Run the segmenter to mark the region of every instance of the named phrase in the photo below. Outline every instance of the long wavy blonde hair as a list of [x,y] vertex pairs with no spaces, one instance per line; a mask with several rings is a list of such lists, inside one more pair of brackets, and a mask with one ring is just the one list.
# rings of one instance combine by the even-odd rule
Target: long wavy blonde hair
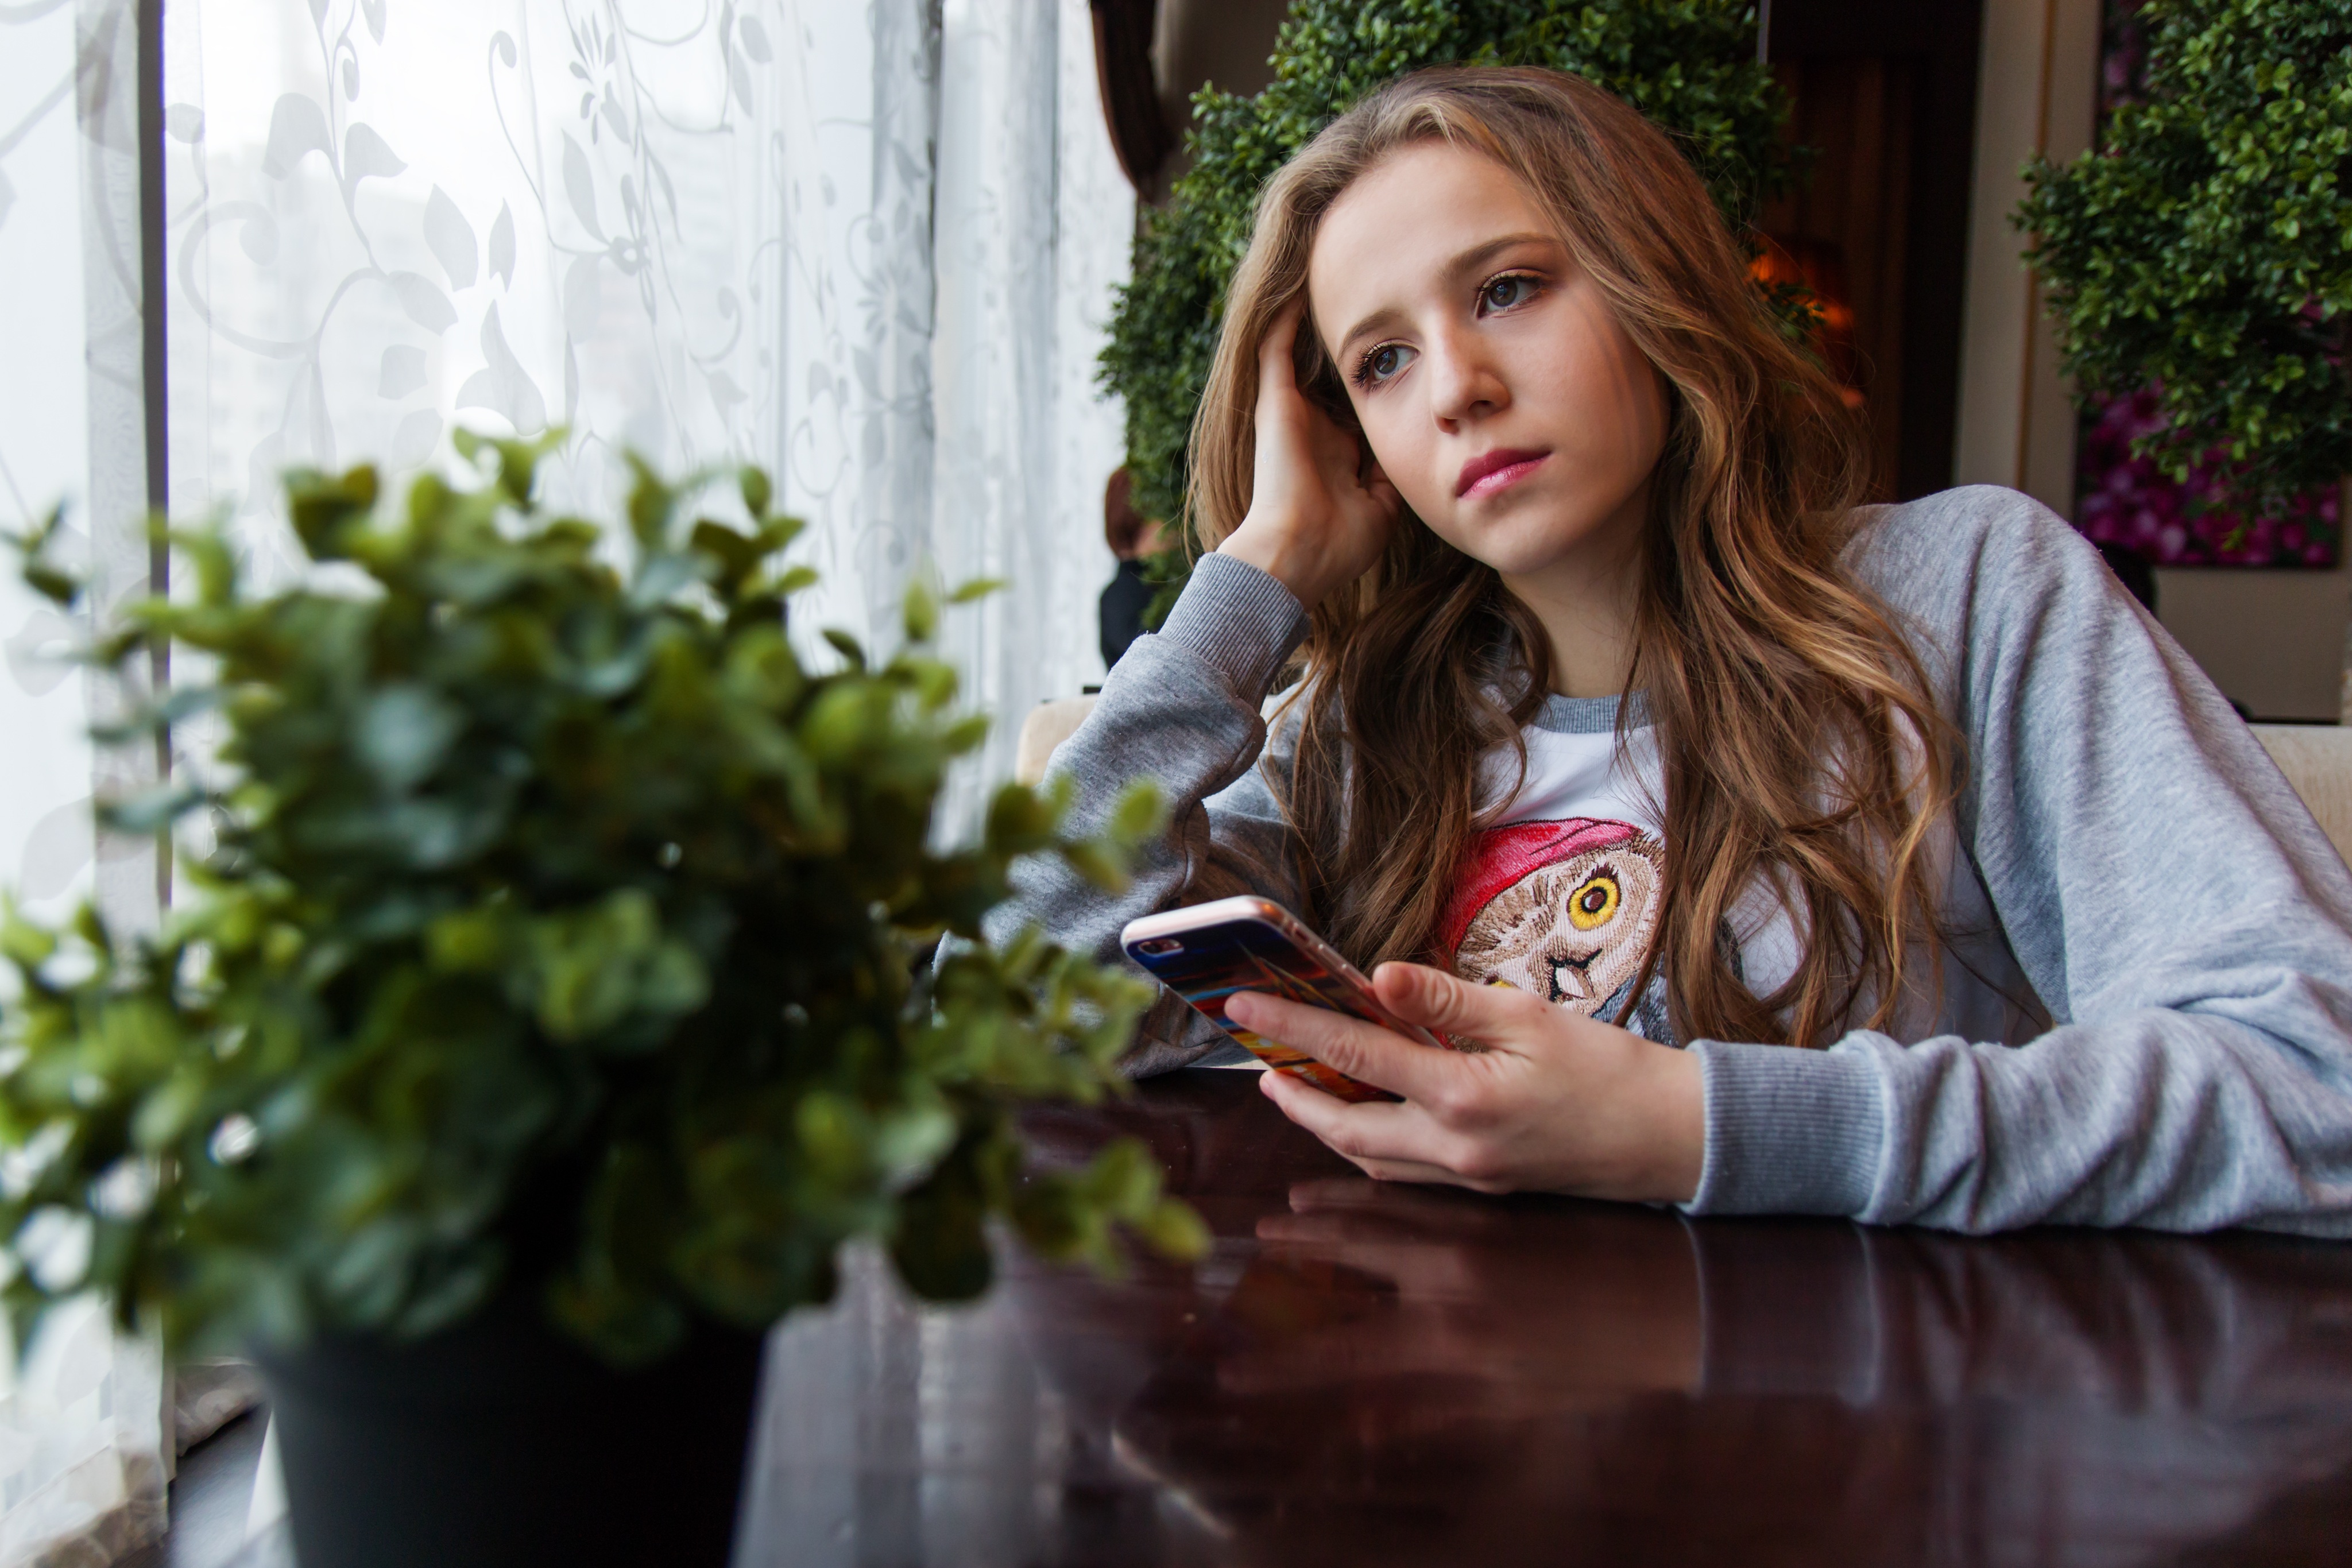
[[[1642,692],[1663,760],[1665,862],[1658,935],[1634,997],[1664,964],[1671,1017],[1682,1037],[1816,1044],[1852,1020],[1883,1027],[1905,991],[1910,946],[1936,935],[1926,837],[1957,787],[1958,742],[1908,643],[1840,562],[1865,474],[1859,424],[1820,365],[1780,333],[1706,189],[1667,137],[1623,103],[1578,78],[1538,69],[1444,68],[1420,72],[1379,89],[1325,130],[1271,180],[1230,292],[1218,353],[1192,436],[1190,506],[1196,534],[1211,549],[1240,525],[1252,497],[1259,345],[1307,288],[1308,256],[1323,215],[1354,182],[1400,147],[1442,140],[1494,159],[1528,189],[1668,389],[1670,429],[1654,479],[1628,692]],[[1549,639],[1493,570],[1452,548],[1407,512],[1374,570],[1318,607],[1302,653],[1304,683],[1280,722],[1298,726],[1290,775],[1269,774],[1302,843],[1308,917],[1357,963],[1432,958],[1453,876],[1481,822],[1480,759],[1522,741],[1551,684]],[[1803,956],[1787,981],[1761,997],[1744,984],[1724,935],[1733,905],[1760,879],[1779,890],[1800,930]],[[1297,350],[1301,388],[1347,428],[1359,429],[1309,311]],[[1635,706],[1621,706],[1621,744]]]

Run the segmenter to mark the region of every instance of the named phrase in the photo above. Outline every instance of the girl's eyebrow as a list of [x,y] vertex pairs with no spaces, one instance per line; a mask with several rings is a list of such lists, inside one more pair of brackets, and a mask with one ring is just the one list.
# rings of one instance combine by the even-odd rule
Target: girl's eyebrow
[[[1450,284],[1486,269],[1497,256],[1516,246],[1531,243],[1557,246],[1560,243],[1555,235],[1538,232],[1523,232],[1499,236],[1481,243],[1457,255],[1446,263],[1440,275]],[[1344,361],[1352,346],[1362,338],[1403,319],[1403,313],[1393,306],[1384,306],[1366,315],[1338,340],[1333,357]]]

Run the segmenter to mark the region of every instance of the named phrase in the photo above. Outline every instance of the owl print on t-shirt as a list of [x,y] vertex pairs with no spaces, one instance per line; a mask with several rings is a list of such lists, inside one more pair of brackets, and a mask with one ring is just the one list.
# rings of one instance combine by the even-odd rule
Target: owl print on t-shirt
[[1522,822],[1476,834],[1443,920],[1443,939],[1453,972],[1472,982],[1509,985],[1586,1016],[1623,1022],[1649,1039],[1669,1043],[1663,977],[1656,974],[1630,1014],[1625,1006],[1655,940],[1662,888],[1662,849],[1653,837],[1622,821],[1577,818],[1560,821]]

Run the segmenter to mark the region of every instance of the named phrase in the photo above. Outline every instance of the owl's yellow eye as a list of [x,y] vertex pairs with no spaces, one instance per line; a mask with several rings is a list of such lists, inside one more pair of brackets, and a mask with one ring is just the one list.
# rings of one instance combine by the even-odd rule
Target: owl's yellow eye
[[1612,873],[1604,871],[1591,876],[1572,894],[1568,902],[1568,912],[1573,926],[1580,931],[1590,931],[1608,923],[1618,911],[1622,899],[1621,884]]

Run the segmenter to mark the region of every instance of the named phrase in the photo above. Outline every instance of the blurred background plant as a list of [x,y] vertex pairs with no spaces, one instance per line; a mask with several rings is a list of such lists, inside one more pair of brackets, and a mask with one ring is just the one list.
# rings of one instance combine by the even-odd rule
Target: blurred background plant
[[2063,361],[2090,414],[2082,523],[2092,537],[2131,547],[2161,562],[2326,563],[2336,553],[2335,486],[2352,465],[2352,394],[2344,366],[2344,311],[2352,305],[2352,198],[2341,173],[2352,149],[2352,5],[2344,0],[2149,0],[2121,8],[2108,43],[2107,116],[2097,145],[2062,167],[2042,160],[2027,172],[2031,193],[2016,214],[2056,320]]
[[[103,808],[119,831],[168,833],[195,814],[213,822],[217,847],[182,862],[178,904],[152,936],[110,930],[89,911],[60,931],[10,915],[0,941],[18,988],[0,1029],[0,1233],[12,1237],[6,1301],[18,1323],[92,1286],[181,1347],[293,1342],[319,1331],[405,1338],[453,1324],[506,1286],[539,1291],[565,1329],[617,1364],[658,1358],[698,1315],[751,1329],[832,1294],[841,1244],[875,1237],[917,1293],[952,1300],[985,1290],[996,1221],[1048,1256],[1118,1265],[1120,1227],[1181,1256],[1204,1238],[1139,1145],[1116,1145],[1083,1169],[1027,1172],[1014,1115],[1023,1101],[1103,1096],[1147,989],[1033,936],[992,947],[979,928],[1018,856],[1046,853],[1115,884],[1124,849],[1159,825],[1149,791],[1129,793],[1103,839],[1062,833],[1060,800],[1010,785],[995,795],[980,843],[942,852],[929,842],[942,779],[987,724],[955,711],[956,674],[929,651],[942,604],[919,583],[905,600],[905,647],[883,659],[837,632],[819,669],[786,636],[787,607],[815,574],[774,563],[801,525],[771,511],[771,481],[755,468],[722,476],[741,502],[736,524],[688,513],[712,480],[671,484],[639,464],[624,529],[545,514],[534,499],[539,444],[459,442],[487,474],[476,489],[421,476],[395,515],[380,515],[375,471],[289,476],[291,518],[316,571],[307,584],[259,595],[216,528],[171,533],[189,588],[132,606],[89,657],[110,668],[177,649],[183,682],[102,741],[151,746],[167,727],[209,713],[225,737],[210,772]],[[56,519],[24,541],[27,581],[68,609],[82,587],[50,560]]]
[[[1789,181],[1793,159],[1781,136],[1787,97],[1758,54],[1758,6],[1742,0],[1295,0],[1276,40],[1272,84],[1248,99],[1206,88],[1196,95],[1185,147],[1191,163],[1164,206],[1145,215],[1134,246],[1132,277],[1121,293],[1102,361],[1102,382],[1124,400],[1134,507],[1146,517],[1182,519],[1187,440],[1214,352],[1227,285],[1247,243],[1255,201],[1265,180],[1328,123],[1373,88],[1420,68],[1446,63],[1537,65],[1580,74],[1622,98],[1674,134],[1709,184],[1728,223],[1743,233],[1759,202]],[[1169,545],[1152,563],[1162,614],[1189,565],[1188,538],[1171,529]],[[1767,281],[1761,286],[1794,335],[1811,331],[1814,314],[1804,290]]]

